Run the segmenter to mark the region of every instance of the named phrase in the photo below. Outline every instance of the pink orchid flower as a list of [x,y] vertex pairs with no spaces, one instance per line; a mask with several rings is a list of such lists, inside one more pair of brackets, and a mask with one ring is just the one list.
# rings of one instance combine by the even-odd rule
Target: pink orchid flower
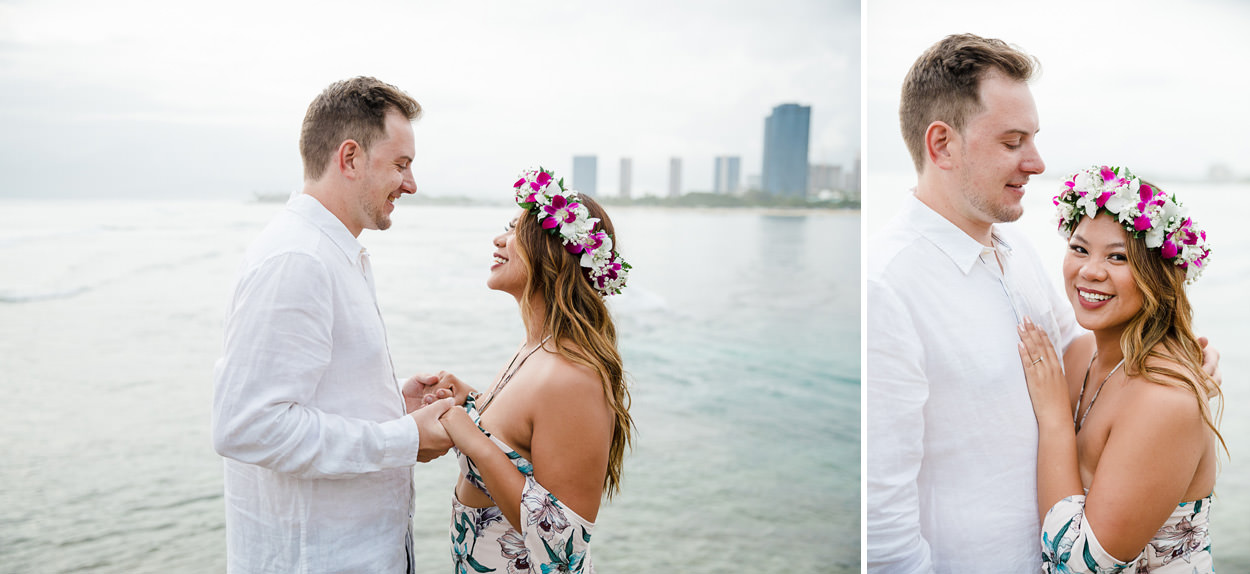
[[543,210],[550,216],[543,219],[542,226],[545,230],[554,228],[562,223],[573,223],[576,219],[576,214],[572,211],[581,205],[575,202],[570,203],[561,195],[556,195],[552,197],[551,205],[542,206]]
[[1169,239],[1164,241],[1161,247],[1161,254],[1164,259],[1172,259],[1178,254],[1179,250],[1177,246]]

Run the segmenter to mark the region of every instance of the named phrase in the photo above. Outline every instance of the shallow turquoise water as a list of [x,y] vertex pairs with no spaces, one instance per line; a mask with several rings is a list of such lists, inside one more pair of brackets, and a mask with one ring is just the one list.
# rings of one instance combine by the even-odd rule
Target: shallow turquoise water
[[[593,554],[604,572],[859,571],[859,219],[856,213],[780,214],[614,209],[620,249],[636,268],[628,290],[612,301],[633,390],[633,413],[639,432],[626,464],[623,492],[600,511]],[[0,572],[215,572],[225,570],[220,460],[211,449],[208,427],[212,364],[220,350],[222,314],[241,251],[280,205],[225,202],[52,202],[3,200],[0,209],[0,481]],[[482,387],[509,357],[522,333],[512,298],[484,289],[493,238],[512,215],[512,209],[427,207],[400,204],[393,229],[361,236],[371,252],[395,363],[400,373],[447,369]],[[417,468],[418,508],[415,523],[418,559],[433,572],[448,567],[447,527],[454,462],[447,457]]]

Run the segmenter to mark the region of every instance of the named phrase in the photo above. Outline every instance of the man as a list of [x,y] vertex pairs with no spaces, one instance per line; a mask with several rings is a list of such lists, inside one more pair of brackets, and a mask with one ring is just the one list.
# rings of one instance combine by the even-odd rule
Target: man
[[958,34],[939,41],[915,62],[904,83],[900,112],[903,134],[918,172],[918,184],[901,213],[869,242],[867,288],[867,552],[871,573],[1035,573],[1041,570],[1036,488],[1037,428],[1018,355],[1016,326],[1027,316],[1044,329],[1061,352],[1078,332],[1070,305],[1058,295],[1031,247],[1009,223],[1021,217],[1025,183],[1046,168],[1034,143],[1040,121],[1028,85],[1036,60],[998,40]]
[[396,199],[416,191],[411,169],[415,154],[412,122],[421,114],[420,104],[394,86],[364,77],[333,83],[309,105],[299,142],[304,165],[304,187],[248,248],[227,314],[224,353],[216,365],[213,412],[213,446],[225,459],[225,493],[228,570],[235,573],[348,572],[412,572],[411,533],[414,463],[440,457],[451,445],[438,419],[453,401],[449,398],[418,409],[420,397],[403,397],[396,379],[377,302],[368,254],[356,239],[363,229],[387,230]]

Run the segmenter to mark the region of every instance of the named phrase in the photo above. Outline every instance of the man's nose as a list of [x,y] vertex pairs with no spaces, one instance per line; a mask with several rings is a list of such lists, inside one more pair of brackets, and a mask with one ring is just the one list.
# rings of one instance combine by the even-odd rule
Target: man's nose
[[1030,152],[1026,157],[1022,159],[1021,166],[1022,171],[1035,175],[1043,173],[1045,169],[1045,164],[1040,154],[1035,146],[1030,146]]

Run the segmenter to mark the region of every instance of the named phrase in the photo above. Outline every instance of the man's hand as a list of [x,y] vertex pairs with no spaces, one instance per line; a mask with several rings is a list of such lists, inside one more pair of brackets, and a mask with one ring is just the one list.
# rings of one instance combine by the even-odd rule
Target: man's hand
[[441,371],[436,375],[430,375],[418,374],[409,379],[405,384],[402,391],[405,399],[406,411],[410,413],[424,406],[445,398],[454,397],[456,405],[462,405],[469,394],[476,390],[461,381],[454,375],[445,371]]
[[447,398],[435,401],[425,407],[421,408],[410,414],[417,423],[420,435],[418,462],[428,462],[445,454],[453,446],[450,438],[439,419],[445,413],[454,406],[454,399]]
[[[1203,370],[1212,380],[1215,386],[1218,387],[1222,385],[1222,375],[1219,368],[1220,352],[1209,345],[1209,340],[1205,337],[1199,337],[1198,341],[1202,347],[1203,353]],[[1209,394],[1213,396],[1215,392],[1213,388]]]
[[437,396],[438,375],[417,374],[406,381],[401,390],[405,403],[405,412],[409,414],[426,405],[425,396],[430,396],[430,403],[440,398],[444,398],[452,395],[448,390],[443,397]]

